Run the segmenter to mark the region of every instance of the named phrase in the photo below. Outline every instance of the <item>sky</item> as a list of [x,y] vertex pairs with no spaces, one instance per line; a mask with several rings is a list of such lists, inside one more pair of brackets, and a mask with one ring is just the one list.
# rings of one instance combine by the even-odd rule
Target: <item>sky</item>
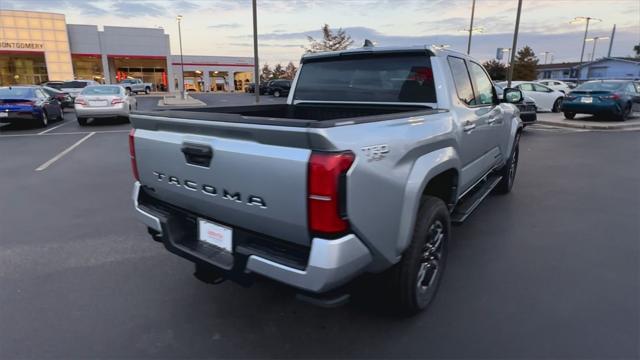
[[[343,28],[354,40],[354,46],[360,46],[365,39],[371,39],[378,46],[393,46],[431,44],[448,44],[452,49],[466,51],[468,33],[462,32],[469,27],[472,0],[257,0],[258,11],[259,55],[261,64],[297,62],[308,44],[307,36],[319,38],[321,26],[326,23],[333,28]],[[170,35],[172,53],[179,53],[176,15],[182,15],[183,50],[185,55],[253,56],[251,0],[177,0],[171,1],[149,0],[0,0],[0,8],[55,12],[66,14],[67,23],[116,26],[161,27]],[[589,36],[610,36],[613,25],[617,25],[611,56],[628,56],[633,54],[633,46],[640,43],[640,0],[523,0],[518,49],[528,44],[538,54],[548,51],[547,62],[579,61],[585,24],[569,24],[576,15],[594,17],[603,20],[590,25]],[[474,28],[483,27],[483,33],[474,33],[470,55],[482,61],[494,58],[498,47],[511,48],[518,0],[476,0]],[[607,55],[610,40],[601,40],[597,45],[595,58]],[[590,58],[594,42],[588,42],[585,48],[585,59]]]

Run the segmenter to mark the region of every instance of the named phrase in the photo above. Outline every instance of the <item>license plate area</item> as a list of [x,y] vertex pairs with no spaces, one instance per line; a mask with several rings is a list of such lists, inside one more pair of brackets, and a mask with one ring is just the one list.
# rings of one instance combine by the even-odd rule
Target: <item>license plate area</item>
[[198,220],[198,240],[206,244],[211,245],[231,253],[233,252],[233,230],[230,228],[204,219],[200,218]]
[[593,102],[593,98],[591,97],[582,97],[581,100],[582,103],[591,103]]
[[8,112],[0,112],[0,118],[4,118],[8,117]]
[[98,100],[94,101],[89,101],[89,106],[94,107],[103,107],[107,106],[108,102],[105,100]]

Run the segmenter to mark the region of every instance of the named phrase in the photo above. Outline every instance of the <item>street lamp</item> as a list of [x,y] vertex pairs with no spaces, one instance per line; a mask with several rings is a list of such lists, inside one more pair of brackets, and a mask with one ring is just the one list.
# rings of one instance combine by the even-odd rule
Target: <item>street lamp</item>
[[472,10],[471,14],[470,25],[468,31],[469,31],[468,40],[467,54],[470,55],[471,41],[472,36],[474,19],[475,7],[476,0],[472,0]]
[[[581,66],[583,61],[585,45],[587,38],[588,31],[590,22],[600,22],[603,20],[599,19],[590,17],[575,17],[571,22],[570,20],[570,24],[577,24],[586,23],[584,37],[582,44],[582,48],[581,53],[580,60],[578,68],[581,69]],[[576,72],[576,77],[578,77],[578,75]]]
[[183,100],[186,99],[186,94],[184,84],[184,70],[183,51],[182,47],[181,30],[181,22],[184,16],[180,15],[179,14],[176,18],[178,24],[179,36],[180,57],[181,69],[181,79],[182,83],[181,88],[181,95]]
[[463,29],[459,31],[462,32],[467,33],[469,34],[468,41],[467,54],[471,53],[470,52],[471,44],[471,39],[472,33],[483,33],[485,29],[483,28],[485,27],[471,27],[468,29]]
[[[547,64],[547,59],[548,55],[552,55],[554,53],[547,51],[540,53],[544,55],[544,64]],[[552,58],[553,60],[553,57]]]
[[601,37],[595,37],[586,39],[585,42],[588,42],[593,41],[593,47],[590,61],[593,62],[594,60],[596,47],[598,40],[605,40],[610,38],[607,36],[603,36]]

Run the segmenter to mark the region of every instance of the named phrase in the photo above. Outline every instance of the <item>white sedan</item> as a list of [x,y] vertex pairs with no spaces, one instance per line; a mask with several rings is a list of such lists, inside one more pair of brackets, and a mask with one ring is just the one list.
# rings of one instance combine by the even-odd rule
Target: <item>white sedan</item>
[[86,125],[89,119],[113,117],[125,118],[128,120],[130,112],[138,106],[134,97],[126,91],[124,87],[117,85],[96,85],[85,87],[75,100],[74,105],[78,123],[82,126]]
[[572,87],[567,83],[563,81],[557,80],[539,80],[538,83],[546,86],[552,89],[557,90],[564,93],[565,94],[569,93],[572,89]]
[[[561,108],[562,102],[565,94],[557,90],[554,90],[546,86],[536,82],[520,81],[512,81],[512,87],[521,90],[524,96],[527,97],[533,98],[536,104],[538,111],[544,111],[559,112]],[[507,82],[502,82],[498,84],[503,87],[507,87]]]

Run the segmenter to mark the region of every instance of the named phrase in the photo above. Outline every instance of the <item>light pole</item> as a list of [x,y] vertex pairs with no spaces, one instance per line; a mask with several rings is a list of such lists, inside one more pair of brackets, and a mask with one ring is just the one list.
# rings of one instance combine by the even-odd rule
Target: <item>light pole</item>
[[467,52],[468,56],[470,54],[471,44],[472,35],[473,29],[474,20],[475,6],[476,0],[472,0],[472,9],[470,22],[468,40]]
[[517,49],[517,43],[521,13],[522,5],[522,0],[518,0],[518,4],[514,34],[511,54],[510,55],[510,64],[508,72],[508,82],[507,87],[511,87],[511,85],[513,74],[513,70],[515,62],[515,51],[512,50]]
[[547,61],[548,55],[552,55],[554,53],[547,51],[540,53],[544,55],[544,64],[547,64]]
[[[586,23],[584,37],[582,44],[582,48],[581,53],[578,69],[582,69],[581,68],[583,61],[585,47],[585,43],[587,39],[587,36],[590,22],[594,21],[595,22],[600,22],[603,20],[599,19],[590,17],[575,17],[571,22],[570,20],[570,24],[575,24]],[[579,78],[577,71],[576,73],[576,78]]]
[[471,27],[468,29],[464,29],[460,30],[460,32],[469,33],[468,42],[467,54],[471,53],[470,52],[471,44],[471,39],[472,33],[483,33],[484,31],[484,27]]
[[257,11],[256,0],[252,0],[253,24],[254,62],[254,86],[255,100],[258,104],[260,100],[260,77],[259,70],[258,47],[258,40],[257,17]]
[[178,15],[176,18],[178,24],[179,36],[180,57],[181,69],[181,84],[182,82],[181,89],[181,96],[183,100],[186,99],[186,93],[184,85],[184,70],[183,51],[182,47],[181,30],[181,21],[184,17],[182,15]]
[[605,37],[595,37],[586,39],[585,42],[588,42],[593,41],[593,47],[591,55],[590,61],[593,62],[595,57],[595,53],[596,47],[598,40],[605,40],[610,38],[607,36],[603,36]]

